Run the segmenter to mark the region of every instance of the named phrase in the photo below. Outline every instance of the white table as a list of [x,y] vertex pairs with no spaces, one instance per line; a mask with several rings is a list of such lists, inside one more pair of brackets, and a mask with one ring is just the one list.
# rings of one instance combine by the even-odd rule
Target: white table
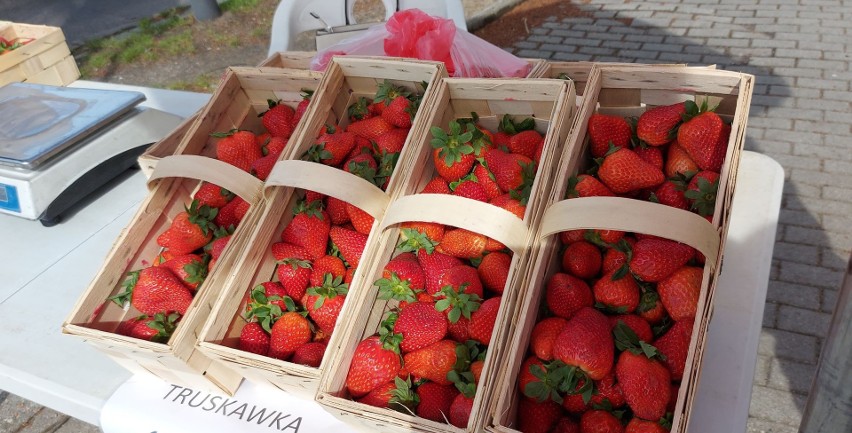
[[[0,315],[5,327],[0,339],[0,388],[91,423],[98,424],[101,410],[107,400],[132,375],[77,338],[61,334],[60,328],[70,309],[101,265],[112,243],[130,219],[146,193],[145,180],[139,171],[120,181],[91,204],[58,226],[46,228],[37,222],[0,214],[0,237],[3,241],[0,257],[4,284],[0,288]],[[773,159],[746,151],[742,158],[722,275],[717,289],[715,313],[710,325],[704,364],[691,424],[690,432],[744,432],[748,416],[748,410],[783,183],[783,170]],[[74,87],[123,88],[143,91],[148,97],[146,105],[183,116],[191,115],[208,100],[210,95],[157,90],[78,81]]]

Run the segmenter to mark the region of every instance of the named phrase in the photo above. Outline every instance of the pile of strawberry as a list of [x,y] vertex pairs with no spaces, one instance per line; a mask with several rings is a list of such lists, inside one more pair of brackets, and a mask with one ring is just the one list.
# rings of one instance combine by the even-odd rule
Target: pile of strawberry
[[6,53],[18,48],[31,42],[35,39],[31,38],[21,38],[7,39],[3,37],[0,37],[0,55],[6,54]]
[[[234,231],[249,210],[250,204],[226,189],[209,182],[202,182],[193,195],[191,203],[175,216],[170,226],[157,236],[157,243],[162,249],[151,265],[130,272],[123,285],[125,290],[109,299],[123,307],[128,303],[142,314],[122,322],[116,333],[150,341],[167,342],[181,317],[185,315],[198,287],[204,280],[224,250]],[[295,108],[269,100],[269,109],[259,115],[266,131],[260,134],[245,130],[234,130],[227,133],[215,133],[211,135],[221,138],[216,142],[216,157],[264,180],[283,150],[309,102],[310,93],[306,91],[304,100]]]
[[[333,331],[374,221],[372,216],[348,202],[311,191],[304,191],[304,196],[295,210],[295,215],[282,232],[279,241],[269,246],[277,263],[275,279],[263,283],[254,288],[247,299],[244,317],[247,322],[241,332],[238,348],[242,350],[313,367],[320,365],[329,338]],[[359,98],[347,107],[348,126],[326,125],[302,158],[338,168],[369,181],[381,189],[386,188],[410,129],[420,96],[412,94],[402,87],[386,81],[378,86],[375,99]]]
[[711,220],[713,214],[721,169],[725,158],[731,127],[707,105],[706,100],[700,107],[692,101],[651,108],[634,120],[619,116],[596,113],[591,116],[588,123],[589,147],[596,164],[588,173],[579,175],[571,180],[569,197],[608,196],[622,196],[651,201],[695,212]]
[[703,257],[691,247],[671,240],[641,234],[595,230],[575,230],[559,233],[562,244],[561,269],[548,278],[543,293],[543,311],[531,333],[527,356],[519,371],[518,390],[521,394],[517,424],[522,432],[611,432],[615,433],[668,432],[687,356],[703,278]]

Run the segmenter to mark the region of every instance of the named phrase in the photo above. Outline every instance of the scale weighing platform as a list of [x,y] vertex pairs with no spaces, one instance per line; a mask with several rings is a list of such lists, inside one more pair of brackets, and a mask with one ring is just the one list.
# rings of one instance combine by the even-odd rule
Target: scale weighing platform
[[148,107],[138,107],[146,98],[142,92],[61,87],[23,83],[12,83],[0,88],[0,212],[39,221],[45,226],[56,225],[61,219],[62,215],[95,191],[130,168],[138,167],[137,158],[147,147],[163,138],[181,123],[181,117]]

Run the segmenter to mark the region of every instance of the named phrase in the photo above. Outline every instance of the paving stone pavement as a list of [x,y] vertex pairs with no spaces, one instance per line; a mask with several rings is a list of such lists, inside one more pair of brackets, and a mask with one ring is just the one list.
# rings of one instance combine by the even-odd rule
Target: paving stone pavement
[[[583,11],[585,16],[560,20],[553,18],[531,30],[530,36],[507,49],[518,56],[565,61],[615,61],[624,62],[714,64],[721,69],[751,73],[757,77],[747,130],[746,149],[770,155],[784,167],[786,179],[753,388],[747,432],[796,433],[852,245],[852,40],[852,0],[757,0],[749,3],[736,0],[631,1],[617,0],[591,0],[573,3]],[[87,433],[100,431],[94,427],[0,391],[0,433],[23,432]]]
[[852,86],[852,0],[758,0],[752,3],[735,0],[701,0],[628,2],[621,0],[595,0],[573,3],[584,12],[583,17],[549,21],[531,31],[531,35],[509,49],[516,55],[564,61],[606,61],[663,63],[715,64],[721,69],[755,74],[756,82],[747,130],[746,149],[768,154],[783,166],[786,180],[769,284],[747,432],[797,433],[825,334],[826,335],[852,245]]

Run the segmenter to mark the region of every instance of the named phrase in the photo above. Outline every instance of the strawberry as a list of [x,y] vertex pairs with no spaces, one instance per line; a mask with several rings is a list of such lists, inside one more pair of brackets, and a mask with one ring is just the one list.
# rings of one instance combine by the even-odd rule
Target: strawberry
[[611,145],[621,148],[628,148],[631,142],[632,134],[631,126],[623,117],[619,116],[595,113],[590,116],[587,127],[590,143],[590,148],[592,157],[597,158],[604,156],[609,150]]
[[684,266],[675,271],[665,279],[658,283],[657,289],[661,302],[673,320],[677,321],[690,319],[695,317],[700,293],[703,276],[703,269],[698,267],[688,266]]
[[568,181],[568,191],[566,195],[567,198],[604,196],[616,196],[609,188],[596,178],[587,174],[581,174],[577,176],[571,177]]
[[535,164],[532,159],[520,154],[510,153],[495,149],[488,152],[485,157],[486,162],[489,169],[494,175],[497,184],[503,192],[508,192],[523,189],[526,185],[531,187],[535,174]]
[[292,134],[294,127],[292,120],[295,114],[295,110],[291,107],[284,104],[280,101],[276,101],[269,99],[267,101],[269,109],[259,115],[263,125],[271,135],[285,138],[289,138]]
[[232,236],[230,233],[226,235],[222,236],[215,239],[209,244],[204,248],[210,256],[207,269],[208,274],[213,268],[218,259],[224,251]]
[[686,189],[686,184],[678,178],[667,180],[656,188],[652,194],[652,198],[651,200],[665,205],[685,210],[690,206],[684,194]]
[[436,310],[433,303],[414,302],[406,305],[399,313],[393,328],[394,333],[401,334],[402,338],[400,348],[403,353],[411,352],[423,348],[443,339],[447,335],[448,322],[444,314]]
[[403,96],[397,96],[390,101],[390,102],[382,112],[381,117],[390,124],[400,128],[410,128],[412,123],[412,119],[415,113],[417,107],[407,98]]
[[[442,290],[448,286],[455,292],[461,293],[463,288],[465,293],[474,294],[483,300],[484,296],[484,290],[476,268],[463,264],[447,267],[441,274],[439,284]],[[424,266],[424,269],[428,275],[430,269]]]
[[644,353],[635,354],[630,350],[625,350],[619,356],[615,368],[617,380],[621,388],[627,403],[637,417],[648,420],[659,420],[665,413],[671,390],[670,384],[671,378],[668,369],[657,360],[648,358]]
[[688,177],[700,170],[697,164],[693,161],[685,150],[675,141],[669,145],[666,155],[664,169],[666,176],[670,178],[674,176],[678,173]]
[[531,160],[535,157],[536,151],[544,140],[544,137],[538,132],[534,130],[525,130],[511,136],[508,143],[508,148],[511,153],[523,155]]
[[486,236],[465,229],[455,228],[446,231],[441,242],[436,246],[436,251],[459,258],[470,259],[481,257],[485,249],[487,241]]
[[378,153],[384,152],[389,153],[397,153],[401,152],[410,129],[399,128],[390,130],[382,134],[375,139],[375,143]]
[[704,170],[720,171],[727,145],[730,128],[727,129],[723,136],[724,123],[719,115],[707,107],[706,99],[700,107],[693,101],[685,101],[686,111],[683,124],[679,128],[677,134],[677,140],[679,144],[699,167]]
[[258,322],[248,322],[241,330],[237,347],[241,350],[265,356],[268,354],[269,348],[270,336],[262,327]]
[[343,164],[344,171],[351,173],[374,184],[376,183],[376,178],[378,167],[378,165],[372,154],[366,153],[362,153],[348,158]]
[[357,121],[349,124],[346,129],[347,132],[364,138],[373,141],[377,140],[380,136],[397,128],[388,122],[380,116]]
[[401,280],[407,282],[408,287],[413,291],[419,291],[424,290],[426,278],[425,274],[416,257],[413,253],[401,253],[390,260],[383,269],[382,278],[386,279],[390,279],[395,275]]
[[341,226],[351,221],[347,212],[346,213],[347,202],[330,196],[326,198],[325,209],[330,218],[330,224]]
[[134,338],[160,343],[166,343],[172,334],[181,316],[177,313],[171,313],[167,315],[163,313],[158,313],[151,316],[143,315],[132,318],[122,323],[116,333]]
[[501,296],[495,296],[482,302],[478,310],[472,313],[468,327],[469,333],[469,338],[487,346],[490,345],[495,324],[501,303]]
[[382,408],[390,408],[391,402],[394,396],[394,392],[397,388],[395,382],[391,381],[377,387],[364,396],[355,400],[359,403]]
[[625,405],[625,399],[620,387],[616,382],[615,372],[610,372],[608,375],[598,381],[594,381],[594,386],[595,392],[589,401],[589,403],[593,408],[597,405],[605,405],[607,401],[612,408],[619,408]]
[[371,336],[360,342],[355,349],[345,381],[345,386],[349,393],[355,397],[362,397],[377,387],[394,379],[400,371],[401,361],[398,352],[394,351],[393,346],[382,342],[378,336]]
[[302,89],[301,94],[302,98],[297,105],[295,109],[294,114],[292,118],[292,127],[294,130],[304,115],[308,108],[313,95],[314,91],[309,89]]
[[452,191],[450,189],[449,184],[446,180],[439,176],[436,176],[429,181],[423,188],[419,193],[432,193],[447,194],[451,194]]
[[487,201],[491,200],[502,194],[502,192],[493,173],[482,163],[475,163],[472,173],[478,183],[482,186],[486,193]]
[[660,147],[641,147],[641,146],[633,149],[634,152],[643,160],[649,164],[661,170],[665,169],[664,168],[664,161],[663,152]]
[[599,249],[594,245],[586,241],[578,241],[568,245],[563,253],[561,262],[563,271],[582,279],[589,279],[595,276],[600,272],[603,258]]
[[326,250],[329,237],[328,236],[330,229],[330,220],[327,213],[321,210],[315,203],[309,205],[298,207],[294,216],[281,233],[281,240],[286,243],[289,243],[300,246],[306,249],[314,260],[325,255]]
[[659,185],[665,180],[662,170],[644,161],[633,150],[626,149],[616,149],[605,156],[598,172],[599,179],[612,191],[617,194],[622,194]]
[[359,232],[336,226],[332,226],[329,233],[330,238],[333,243],[338,249],[343,259],[352,267],[357,267],[359,263],[367,241],[368,236]]
[[172,221],[170,227],[160,234],[157,239],[157,244],[170,250],[172,254],[177,255],[187,254],[199,249],[208,243],[213,236],[214,225],[212,221],[218,213],[216,209],[198,205],[197,201],[193,200],[189,207],[185,207],[183,211],[177,214]]
[[342,279],[346,272],[346,267],[342,260],[339,257],[331,255],[325,255],[313,261],[312,265],[311,274],[309,280],[309,284],[314,287],[323,285],[327,275],[331,275],[332,279],[340,277]]
[[551,433],[581,433],[580,425],[570,417],[564,416],[558,420],[558,421],[551,431]]
[[591,380],[599,380],[608,374],[612,368],[614,353],[614,344],[608,321],[604,315],[591,307],[583,307],[568,322],[561,333],[557,337],[553,347],[553,357],[568,365],[579,367]]
[[129,279],[125,283],[125,287],[130,291],[129,298],[131,305],[143,314],[150,316],[163,312],[177,312],[181,315],[185,314],[192,300],[192,293],[169,269],[159,266],[145,268],[139,271],[131,272]]
[[226,229],[230,230],[238,226],[250,208],[250,203],[238,196],[235,196],[231,201],[220,209],[219,210],[214,220],[215,224]]
[[251,164],[250,173],[259,179],[265,181],[270,174],[280,155],[280,153],[270,153],[256,160]]
[[536,323],[530,335],[530,349],[540,360],[549,361],[553,359],[553,345],[557,337],[562,331],[567,323],[566,319],[559,317],[548,317]]
[[630,328],[636,335],[638,339],[649,343],[653,341],[654,337],[652,329],[649,323],[641,317],[635,314],[622,314],[618,315],[607,316],[612,329],[620,323],[621,323]]
[[473,398],[460,393],[454,399],[450,407],[449,418],[450,424],[451,424],[459,428],[466,428],[469,422],[471,412],[473,408],[474,400]]
[[310,323],[302,314],[295,312],[286,312],[276,321],[272,327],[270,341],[269,356],[279,359],[285,360],[289,358],[297,348],[311,341],[313,334]]
[[527,397],[542,401],[551,399],[558,388],[559,383],[554,383],[548,382],[550,375],[546,374],[549,367],[539,358],[531,355],[524,359],[518,373],[518,391]]
[[307,250],[299,246],[282,242],[276,242],[271,247],[272,253],[276,260],[277,265],[276,272],[279,282],[283,287],[287,295],[296,300],[300,300],[306,292],[308,286],[311,273],[311,257]]
[[347,203],[346,210],[347,214],[349,217],[350,221],[357,232],[368,236],[375,221],[374,217],[352,204]]
[[700,215],[705,217],[712,216],[715,210],[715,205],[719,182],[719,173],[713,171],[703,170],[694,175],[690,181],[684,194],[689,203],[689,207]]
[[199,206],[207,206],[211,208],[221,208],[235,197],[235,195],[229,191],[213,183],[204,181],[201,184],[193,196],[193,199],[198,201]]
[[483,257],[477,269],[478,274],[483,285],[483,287],[496,293],[503,293],[509,274],[512,257],[508,254],[501,252],[491,252]]
[[667,314],[657,291],[651,290],[644,291],[640,300],[640,304],[635,313],[651,325],[658,325],[666,318]]
[[521,398],[519,402],[518,415],[518,429],[524,433],[547,433],[559,420],[562,414],[562,410],[559,404],[551,400],[541,402],[528,398]]
[[347,157],[350,152],[355,146],[355,134],[349,131],[335,130],[330,130],[320,135],[316,140],[316,144],[310,147],[303,158],[312,161],[335,167],[339,166]]
[[571,275],[563,273],[555,273],[548,279],[545,290],[545,301],[548,308],[554,315],[567,319],[571,318],[579,311],[584,308],[593,306],[594,302],[594,297],[592,291],[585,281]]
[[610,412],[603,410],[590,410],[582,414],[580,421],[580,429],[582,433],[623,433],[624,429],[619,419]]
[[446,226],[440,223],[426,222],[405,222],[400,224],[401,241],[396,247],[402,251],[416,252],[424,248],[427,253],[432,253],[435,249],[436,245],[442,241],[446,230]]
[[467,198],[478,201],[487,202],[489,198],[485,188],[472,177],[468,175],[457,181],[450,184],[450,186],[453,195]]
[[433,382],[425,382],[418,387],[416,392],[420,401],[416,409],[416,416],[438,422],[445,422],[449,418],[450,410],[453,400],[461,393],[451,384],[440,384]]
[[619,278],[616,275],[617,270],[606,274],[596,281],[593,287],[593,292],[596,303],[601,305],[608,310],[617,312],[620,314],[633,312],[638,307],[641,295],[639,286],[634,278],[630,275],[623,276]]
[[471,171],[482,146],[482,140],[476,137],[481,137],[481,132],[471,123],[466,123],[464,132],[462,132],[462,125],[456,121],[450,121],[446,131],[434,125],[430,131],[433,137],[430,142],[433,149],[432,159],[436,170],[439,175],[449,182],[457,181]]
[[357,98],[354,102],[347,107],[347,112],[350,122],[354,122],[359,120],[363,120],[373,116],[368,107],[371,101],[362,96]]
[[352,149],[346,157],[350,159],[363,154],[369,155],[373,155],[375,153],[374,144],[371,140],[355,135],[355,144]]
[[339,315],[345,301],[348,290],[348,285],[343,282],[343,276],[334,277],[330,274],[326,274],[321,286],[313,286],[308,288],[305,305],[310,317],[316,323],[320,330],[327,334],[331,334],[335,327]]
[[658,421],[654,421],[644,420],[635,416],[628,423],[625,428],[624,433],[667,433],[669,430],[661,425]]
[[377,85],[375,97],[373,103],[379,107],[372,107],[370,108],[380,115],[393,101],[399,97],[412,97],[412,94],[410,90],[386,79]]
[[203,282],[207,274],[207,267],[202,257],[197,254],[187,254],[176,256],[159,265],[171,270],[185,285],[193,291],[195,291],[200,283]]
[[675,322],[669,330],[664,334],[654,341],[654,345],[657,349],[665,358],[663,362],[666,366],[671,374],[672,379],[678,381],[682,379],[688,354],[692,333],[694,320],[691,317]]
[[632,249],[632,257],[629,263],[630,270],[639,279],[646,282],[657,282],[661,281],[683,266],[694,257],[695,250],[690,246],[678,242],[660,238],[645,238],[636,242]]
[[676,129],[682,121],[682,116],[686,111],[684,103],[678,103],[670,105],[654,107],[646,111],[639,117],[636,127],[636,133],[639,139],[652,146],[659,146],[670,142],[676,138]]
[[258,145],[254,133],[250,131],[240,130],[232,130],[226,133],[216,133],[210,134],[214,137],[220,138],[216,146],[216,158],[239,168],[244,171],[249,172],[253,162],[263,156],[262,147]]
[[455,266],[464,264],[459,259],[436,251],[430,254],[422,249],[417,252],[417,258],[426,276],[426,284],[425,288],[428,293],[433,295],[441,290],[441,280],[443,275],[446,270]]
[[313,341],[315,342],[306,343],[298,347],[294,353],[293,351],[293,357],[289,361],[295,364],[307,365],[309,367],[319,367],[322,362],[322,359],[325,354],[325,350],[328,345],[327,343],[319,341]]
[[447,374],[452,371],[457,359],[456,348],[459,344],[451,340],[442,340],[418,350],[407,353],[403,357],[403,363],[407,371],[417,380],[424,379],[432,381],[440,385],[450,385],[452,382],[447,378]]

